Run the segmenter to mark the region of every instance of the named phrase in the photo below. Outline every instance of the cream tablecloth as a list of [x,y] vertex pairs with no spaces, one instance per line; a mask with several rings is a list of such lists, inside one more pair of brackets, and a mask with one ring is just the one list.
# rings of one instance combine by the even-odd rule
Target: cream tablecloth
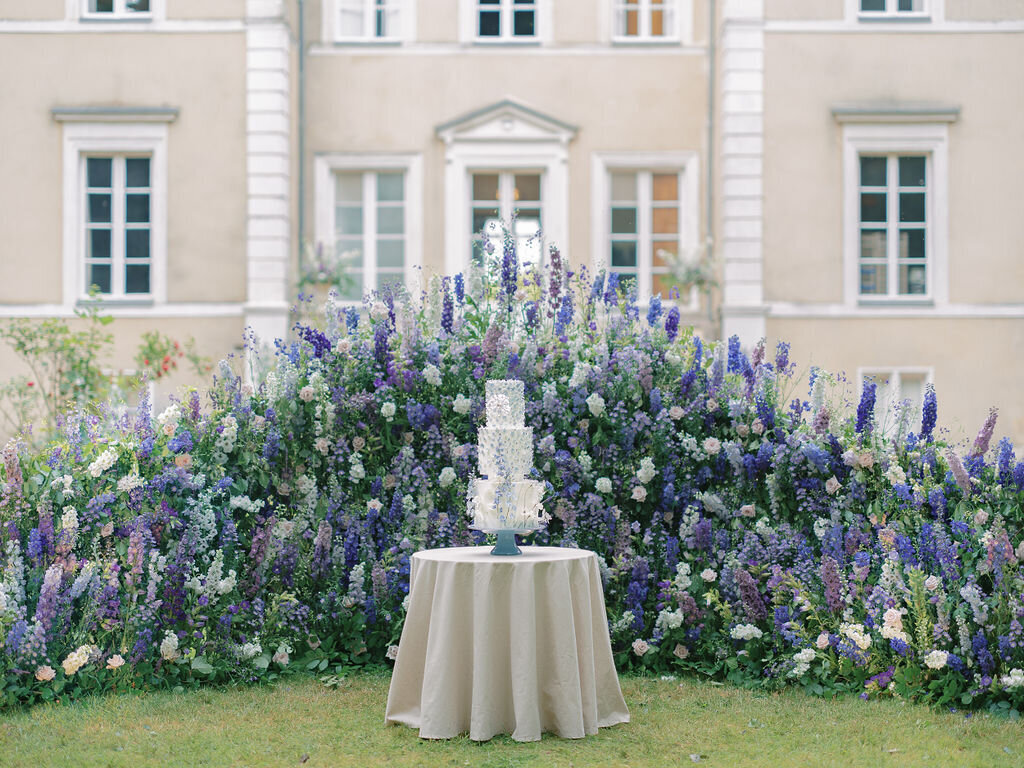
[[612,659],[600,574],[594,553],[586,550],[546,547],[522,547],[522,556],[496,557],[484,546],[421,551],[412,556],[410,602],[389,692],[385,722],[418,728],[420,738],[450,738],[467,731],[472,740],[485,741],[497,734],[510,733],[516,741],[538,741],[544,731],[568,738],[581,738],[603,727],[630,721]]

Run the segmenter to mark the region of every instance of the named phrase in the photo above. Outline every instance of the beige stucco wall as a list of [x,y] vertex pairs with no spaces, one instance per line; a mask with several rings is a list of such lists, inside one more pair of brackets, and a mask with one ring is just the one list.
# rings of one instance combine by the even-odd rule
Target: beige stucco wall
[[844,18],[844,0],[764,0],[764,6],[765,18],[769,20],[838,20]]
[[948,21],[993,21],[1016,20],[1024,19],[1024,4],[1016,0],[945,0],[945,16]]
[[201,19],[206,20],[245,19],[245,0],[167,0],[166,19]]
[[1018,182],[1024,172],[1024,156],[1018,150],[1024,140],[1024,101],[1005,97],[1019,89],[1018,74],[1024,43],[1021,34],[937,35],[792,34],[770,33],[765,38],[765,295],[768,300],[837,302],[841,294],[842,221],[842,130],[829,113],[832,105],[843,102],[928,101],[959,105],[962,117],[949,128],[949,220],[950,301],[966,303],[1024,301],[1024,261],[1019,258],[1019,239],[1007,222],[1024,208],[1024,190]]
[[62,229],[62,128],[50,115],[54,106],[174,106],[181,112],[168,131],[168,297],[169,301],[237,301],[244,300],[246,187],[245,132],[245,42],[243,34],[171,35],[121,33],[116,35],[8,35],[0,43],[0,71],[7,73],[5,103],[17,106],[17,119],[0,120],[0,287],[0,303],[55,302],[61,301]]
[[[706,69],[703,56],[653,53],[643,57],[611,51],[591,56],[496,51],[456,57],[414,55],[337,55],[313,57],[309,62],[308,103],[308,146],[310,152],[416,152],[424,157],[424,266],[437,271],[443,267],[444,227],[444,147],[435,134],[435,126],[508,97],[580,129],[569,146],[569,214],[570,260],[590,264],[591,160],[595,151],[702,151],[705,141]],[[307,204],[312,211],[314,190],[308,190]],[[427,99],[412,99],[409,94],[431,94]]]
[[[948,437],[953,441],[975,437],[992,405],[1000,409],[996,437],[1008,436],[1018,444],[1024,441],[1024,401],[1020,399],[1019,366],[1006,363],[1009,351],[1024,348],[1024,323],[1019,320],[917,319],[798,320],[769,318],[767,330],[770,346],[780,339],[792,343],[790,358],[800,366],[798,373],[804,383],[811,365],[817,365],[833,373],[846,372],[854,408],[859,392],[856,377],[858,367],[886,367],[933,366],[938,405],[938,426],[950,429]],[[793,396],[806,396],[807,388],[805,383],[796,386]]]
[[64,19],[66,14],[65,0],[0,0],[0,20],[53,20]]

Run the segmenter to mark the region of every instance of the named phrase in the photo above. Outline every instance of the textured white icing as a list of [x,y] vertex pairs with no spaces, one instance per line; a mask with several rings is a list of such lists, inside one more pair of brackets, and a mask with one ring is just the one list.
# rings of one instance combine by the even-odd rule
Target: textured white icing
[[477,528],[488,530],[511,529],[535,529],[543,524],[543,507],[541,502],[544,487],[542,482],[531,480],[510,481],[476,478],[470,481],[469,489],[468,510]]
[[502,477],[513,479],[522,479],[528,474],[533,465],[533,436],[532,427],[523,427],[481,427],[478,432],[478,461],[480,474],[490,478]]
[[485,383],[486,403],[486,422],[488,427],[523,426],[525,418],[524,387],[523,382],[518,380],[490,380]]

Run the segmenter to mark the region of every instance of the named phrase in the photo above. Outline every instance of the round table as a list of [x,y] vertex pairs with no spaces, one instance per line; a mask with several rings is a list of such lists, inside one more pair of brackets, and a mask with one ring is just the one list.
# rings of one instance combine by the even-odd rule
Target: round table
[[385,723],[417,727],[421,738],[444,739],[468,732],[472,740],[483,741],[505,732],[518,741],[538,741],[544,731],[570,739],[596,733],[598,728],[630,721],[614,667],[599,569],[595,553],[579,549],[524,546],[522,556],[501,558],[490,555],[489,546],[423,550],[413,555],[410,576],[410,599],[387,701]]

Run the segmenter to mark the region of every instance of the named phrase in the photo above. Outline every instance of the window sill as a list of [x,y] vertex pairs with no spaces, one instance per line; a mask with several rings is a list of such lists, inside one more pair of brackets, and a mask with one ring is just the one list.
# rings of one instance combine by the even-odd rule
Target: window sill
[[134,24],[150,23],[155,20],[151,12],[146,14],[130,15],[97,14],[95,15],[84,15],[78,18],[81,23],[117,23]]
[[928,14],[914,14],[908,13],[894,14],[872,13],[860,13],[857,17],[858,22],[871,23],[923,24],[932,23],[932,17]]
[[902,298],[890,297],[881,297],[877,299],[864,297],[858,297],[856,306],[858,309],[869,308],[884,308],[889,309],[903,307],[910,309],[924,309],[935,308],[935,301],[929,297]]
[[473,45],[501,47],[528,47],[539,46],[542,41],[536,37],[525,38],[521,39],[509,38],[479,38],[474,38],[470,41]]
[[650,37],[646,38],[636,37],[613,37],[611,41],[613,47],[619,46],[626,47],[677,47],[682,44],[682,40],[677,37]]
[[156,303],[153,297],[149,296],[126,298],[128,297],[107,297],[99,296],[95,298],[80,297],[76,304],[76,308],[85,309],[92,307],[97,307],[101,308],[110,307],[154,307]]
[[351,47],[355,48],[366,47],[396,47],[401,45],[407,41],[397,38],[339,38],[332,41],[334,47]]

